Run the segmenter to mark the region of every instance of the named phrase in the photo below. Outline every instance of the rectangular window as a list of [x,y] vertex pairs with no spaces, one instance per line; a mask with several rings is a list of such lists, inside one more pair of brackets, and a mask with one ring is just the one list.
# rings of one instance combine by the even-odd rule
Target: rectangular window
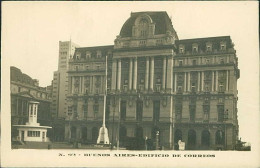
[[84,118],[87,118],[88,112],[88,106],[87,102],[84,106],[83,104],[83,112]]
[[182,66],[183,64],[183,60],[179,60],[179,66]]
[[220,60],[220,64],[224,64],[224,59],[222,57]]
[[120,111],[120,119],[124,121],[126,118],[126,101],[121,101],[120,104],[121,102]]
[[138,100],[136,103],[136,120],[138,121],[142,121],[143,115],[143,101]]
[[155,100],[154,102],[153,100],[153,121],[155,122],[159,122],[160,114],[160,101],[159,100]]
[[224,120],[224,106],[222,105],[220,105],[217,107],[218,111],[218,120],[219,122],[223,122]]
[[98,113],[99,109],[99,105],[97,104],[93,105],[93,107],[94,113]]
[[190,121],[195,121],[195,120],[196,106],[194,105],[190,105]]
[[196,60],[193,60],[192,63],[193,66],[196,65]]
[[175,114],[176,120],[177,121],[181,121],[182,117],[182,106],[181,105],[177,105],[175,108],[176,112]]
[[40,137],[40,131],[28,131],[27,134],[28,137]]

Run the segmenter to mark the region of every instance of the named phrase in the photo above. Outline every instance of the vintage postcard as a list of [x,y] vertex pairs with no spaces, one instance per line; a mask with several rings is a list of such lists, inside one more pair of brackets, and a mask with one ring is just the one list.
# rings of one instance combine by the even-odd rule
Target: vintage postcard
[[227,2],[91,2],[45,2],[2,2],[2,26],[1,117],[1,166],[6,167],[260,167],[259,136],[260,132],[259,97],[259,65],[258,2]]

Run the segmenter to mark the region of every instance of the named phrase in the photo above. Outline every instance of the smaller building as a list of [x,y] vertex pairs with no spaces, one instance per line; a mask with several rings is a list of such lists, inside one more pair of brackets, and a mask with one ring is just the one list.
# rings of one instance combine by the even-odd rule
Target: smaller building
[[[29,102],[32,101],[39,102],[37,114],[37,122],[41,125],[53,125],[50,107],[51,107],[51,92],[50,87],[46,88],[47,87],[41,87],[39,86],[39,82],[37,79],[33,79],[28,75],[24,73],[19,69],[15,67],[11,66],[10,69],[10,77],[11,81],[10,81],[11,103],[11,115],[12,135],[11,133],[12,139],[15,139],[18,135],[17,127],[16,129],[13,125],[25,125],[28,120]],[[53,133],[49,132],[50,134],[47,136],[49,137],[53,136]]]
[[22,141],[29,141],[44,142],[48,142],[49,140],[49,138],[47,138],[47,129],[53,127],[45,126],[40,126],[39,122],[38,124],[37,121],[37,116],[38,106],[39,102],[30,101],[29,103],[28,120],[25,125],[13,125],[18,128],[19,134],[19,135],[17,138],[17,140]]

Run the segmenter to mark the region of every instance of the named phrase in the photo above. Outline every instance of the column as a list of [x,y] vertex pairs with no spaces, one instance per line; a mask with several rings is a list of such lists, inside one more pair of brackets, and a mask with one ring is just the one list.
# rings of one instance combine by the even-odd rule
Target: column
[[146,57],[146,66],[145,79],[145,89],[148,90],[149,88],[149,57]]
[[[92,93],[93,87],[93,81],[92,83],[93,79],[93,76],[89,76],[90,80],[89,78],[90,82],[89,94],[90,93]],[[113,82],[113,81],[112,80],[112,82]]]
[[214,88],[214,71],[212,71],[212,91],[213,93],[215,89]]
[[118,69],[117,76],[118,74],[117,79],[117,90],[120,90],[121,88],[121,59],[119,59],[118,62],[118,67],[117,71]]
[[83,94],[85,94],[85,81],[86,79],[83,75],[82,80],[82,86]]
[[[112,83],[111,90],[116,90],[116,86],[117,72],[117,62],[114,58],[112,65]],[[92,84],[92,81],[91,82]]]
[[165,89],[166,77],[166,57],[164,57],[163,60],[163,70],[162,83],[162,89]]
[[198,72],[198,79],[197,90],[199,93],[200,89],[200,72]]
[[132,90],[132,72],[133,64],[132,60],[133,62],[132,58],[129,58],[129,83],[128,81],[129,85],[129,90]]
[[186,72],[184,72],[184,92],[186,92],[187,85],[186,81],[187,83],[187,79]]
[[166,74],[167,72],[166,82],[167,80],[166,88],[172,91],[173,87],[172,89],[173,85],[173,59],[172,57],[168,57],[168,62],[167,69]]
[[229,89],[229,70],[227,70],[226,73],[226,91],[230,90]]
[[153,86],[154,76],[154,57],[151,57],[151,61],[150,74],[150,89],[153,90]]
[[201,78],[201,91],[204,91],[204,71],[202,71]]
[[69,86],[68,91],[70,95],[72,92],[72,88],[71,90],[72,86],[72,85],[71,81],[72,83],[71,78],[69,75],[68,80],[68,88]]
[[82,77],[80,75],[79,80],[79,94],[83,93],[82,92]]
[[[18,101],[19,99],[17,97],[16,102],[16,111],[15,115],[19,115],[18,110],[19,112],[19,106],[18,108],[19,102]],[[29,114],[28,115],[29,117]],[[18,123],[17,122],[17,124],[18,124]]]
[[215,80],[216,85],[216,89],[214,90],[218,91],[218,71],[216,71],[216,82]]
[[71,89],[72,87],[72,92],[71,92],[73,95],[74,91],[74,77],[73,76],[71,77],[72,81],[71,84],[72,82],[72,86]]
[[24,103],[23,102],[25,101],[21,100],[21,110],[20,108],[22,116],[24,116],[23,111],[23,105]]
[[187,80],[188,84],[188,91],[190,91],[190,72],[188,72],[188,82]]
[[84,85],[85,87],[84,82],[84,76],[82,76],[82,91],[83,95],[85,92],[85,88]]
[[174,91],[177,92],[177,73],[175,73],[175,77],[174,82],[175,80],[174,87]]
[[133,89],[136,90],[137,88],[137,58],[135,58],[134,61],[134,74],[133,85]]

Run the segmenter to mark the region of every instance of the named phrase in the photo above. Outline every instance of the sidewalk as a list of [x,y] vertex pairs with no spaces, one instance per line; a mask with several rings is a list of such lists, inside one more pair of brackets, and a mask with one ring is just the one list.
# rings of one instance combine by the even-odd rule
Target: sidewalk
[[86,149],[103,150],[110,150],[110,147],[108,146],[97,145],[93,144],[89,145],[83,144],[78,145],[78,147],[73,146],[73,144],[72,143],[62,142],[27,142],[23,144],[14,144],[12,145],[12,149],[51,149],[49,150],[56,149]]

